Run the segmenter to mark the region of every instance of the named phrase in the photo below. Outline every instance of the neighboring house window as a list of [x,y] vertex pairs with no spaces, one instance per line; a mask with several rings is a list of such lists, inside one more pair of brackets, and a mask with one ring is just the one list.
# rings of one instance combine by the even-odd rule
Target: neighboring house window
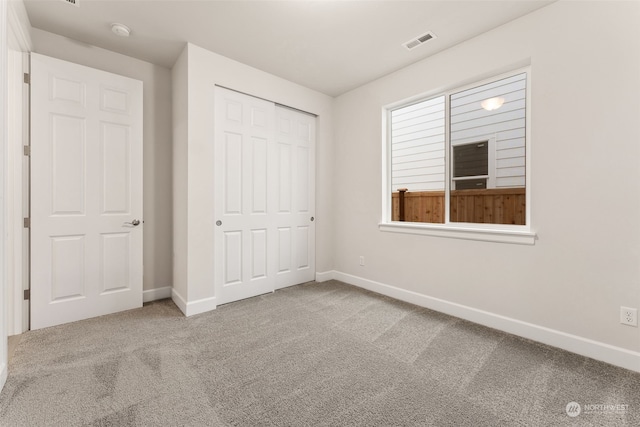
[[488,154],[489,140],[479,142],[456,145],[452,147],[453,154],[452,159],[453,181],[452,190],[473,189],[486,189],[489,176],[489,169]]
[[388,125],[390,146],[391,221],[449,224],[458,223],[527,225],[526,187],[527,179],[526,161],[527,89],[528,75],[525,71],[455,90],[433,97],[390,109]]

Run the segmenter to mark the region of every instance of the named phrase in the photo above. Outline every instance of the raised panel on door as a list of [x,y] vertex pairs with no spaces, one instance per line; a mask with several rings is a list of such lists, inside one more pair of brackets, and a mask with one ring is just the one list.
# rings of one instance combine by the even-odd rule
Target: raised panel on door
[[309,148],[305,146],[297,146],[296,149],[296,160],[295,158],[296,171],[294,182],[294,195],[296,203],[296,212],[305,214],[309,213],[311,201],[309,195],[310,179],[310,163]]
[[288,273],[291,271],[292,249],[292,236],[291,227],[278,227],[278,274]]
[[242,231],[228,231],[223,233],[223,250],[222,254],[223,262],[223,275],[224,279],[223,286],[228,286],[241,284],[243,280],[243,235]]
[[35,329],[140,307],[142,300],[142,83],[128,78],[32,53],[31,91],[31,328]]
[[267,245],[267,229],[255,229],[251,231],[251,272],[250,276],[251,280],[263,279],[267,277],[267,264],[268,260]]
[[298,226],[296,230],[296,238],[295,245],[297,252],[296,269],[297,267],[298,271],[309,268],[312,263],[310,257],[310,247],[309,249],[311,226]]
[[131,284],[130,269],[130,233],[105,233],[101,235],[101,255],[100,259],[101,267],[101,294],[122,291],[130,289]]
[[243,135],[229,132],[223,133],[224,143],[223,152],[224,160],[224,164],[228,165],[223,174],[222,197],[225,215],[238,215],[242,213],[243,187],[243,160],[242,156],[243,146]]
[[119,124],[100,122],[101,132],[101,154],[102,158],[101,173],[102,214],[130,214],[131,182],[130,170],[131,166],[131,153],[130,130],[129,126],[124,126]]
[[48,176],[43,176],[44,184],[51,183],[51,215],[84,215],[85,209],[86,195],[85,191],[86,175],[86,165],[85,161],[86,147],[85,119],[81,117],[75,117],[58,114],[50,113],[46,119],[49,123],[51,148],[50,161],[50,167],[46,168]]
[[85,282],[86,265],[85,262],[85,236],[59,236],[51,237],[51,289],[48,303],[59,303],[69,299],[74,299],[86,297]]
[[100,109],[103,111],[113,113],[128,115],[130,113],[131,97],[127,91],[116,88],[101,86],[100,89]]
[[50,99],[52,101],[63,105],[65,104],[75,106],[73,107],[85,108],[86,104],[86,83],[81,80],[74,80],[59,75],[51,74],[49,75],[50,81],[49,87]]
[[290,213],[292,209],[292,147],[289,143],[278,141],[277,147],[278,151],[278,161],[277,168],[278,180],[276,193],[278,202],[278,212],[283,213]]
[[250,115],[250,127],[257,128],[265,130],[268,132],[272,131],[270,126],[272,111],[272,106],[269,102],[267,106],[266,104],[260,105],[252,105],[249,107]]
[[250,203],[250,210],[251,214],[267,214],[267,201],[268,169],[267,160],[268,140],[264,138],[257,138],[253,137],[250,143],[250,153],[248,154],[250,163],[247,168],[250,178],[250,186],[251,184],[250,194],[251,198]]

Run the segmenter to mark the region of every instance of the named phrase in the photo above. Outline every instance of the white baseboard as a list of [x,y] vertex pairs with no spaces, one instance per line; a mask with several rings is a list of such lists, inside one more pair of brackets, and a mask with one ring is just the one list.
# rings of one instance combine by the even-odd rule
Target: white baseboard
[[174,302],[183,313],[184,315],[188,317],[210,311],[216,309],[217,305],[216,301],[216,297],[212,297],[194,301],[186,302],[185,300],[176,290],[172,288],[171,293],[171,297]]
[[143,302],[145,303],[162,299],[171,298],[172,294],[172,288],[173,287],[169,286],[164,287],[146,290],[143,291]]
[[187,304],[185,300],[176,290],[172,288],[171,293],[171,298],[172,300],[181,311],[186,315],[187,309]]
[[337,271],[331,271],[315,274],[323,279],[318,281],[324,281],[334,279],[403,301],[427,308],[512,334],[598,360],[634,371],[640,372],[640,353],[578,336],[485,311],[395,287]]
[[0,367],[0,391],[2,390],[6,382],[8,375],[8,364],[3,362]]
[[315,277],[316,282],[326,282],[324,281],[332,280],[334,275],[335,271],[330,271],[326,272],[316,272],[316,279]]

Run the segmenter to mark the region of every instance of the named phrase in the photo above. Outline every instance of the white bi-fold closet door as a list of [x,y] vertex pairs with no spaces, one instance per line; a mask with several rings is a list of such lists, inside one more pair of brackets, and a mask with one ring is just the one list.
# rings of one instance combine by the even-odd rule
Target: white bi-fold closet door
[[270,292],[280,288],[314,280],[315,273],[315,117],[268,101],[217,86],[215,96],[215,199],[215,282],[218,305]]
[[31,59],[31,328],[36,329],[130,309],[142,306],[142,155],[143,85],[140,81],[33,53]]

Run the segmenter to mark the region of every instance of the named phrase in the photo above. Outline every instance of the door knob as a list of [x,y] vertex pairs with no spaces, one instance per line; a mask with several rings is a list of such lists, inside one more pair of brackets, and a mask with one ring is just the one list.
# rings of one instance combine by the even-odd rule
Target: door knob
[[217,219],[216,224],[217,226],[221,226],[222,225],[222,221],[218,220]]
[[132,220],[134,221],[129,222],[125,222],[126,225],[138,226],[141,223],[140,220],[136,219]]
[[316,219],[312,216],[311,218],[310,218],[311,223],[312,222]]

